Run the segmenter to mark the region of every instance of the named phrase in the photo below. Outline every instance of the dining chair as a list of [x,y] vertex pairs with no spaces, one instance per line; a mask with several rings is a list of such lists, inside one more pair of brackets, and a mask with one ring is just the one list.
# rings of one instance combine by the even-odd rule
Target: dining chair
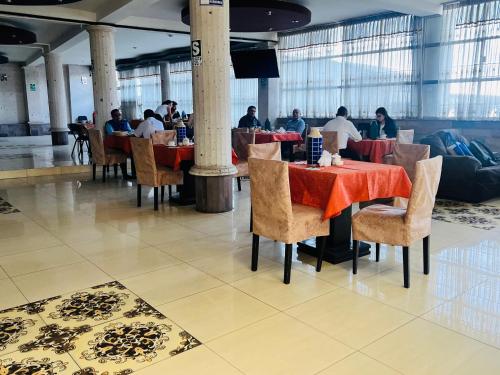
[[339,152],[338,139],[338,132],[336,131],[322,131],[321,134],[323,138],[323,149],[331,153],[332,154],[336,154]]
[[88,132],[86,127],[82,124],[70,123],[72,124],[68,124],[69,134],[73,135],[74,139],[74,143],[71,154],[72,158],[74,156],[75,148],[77,151],[78,159],[83,160],[83,150],[84,146],[87,146],[89,156],[91,156],[91,148],[89,144],[89,137]]
[[153,144],[161,144],[168,145],[169,141],[175,141],[176,134],[176,130],[167,130],[163,131],[158,131],[153,134],[152,135],[152,140]]
[[353,274],[357,274],[357,270],[359,251],[359,241],[369,241],[377,244],[384,243],[390,245],[403,247],[404,288],[410,288],[409,248],[415,241],[423,239],[423,266],[424,274],[429,274],[429,247],[432,219],[432,214],[441,174],[443,156],[438,156],[433,158],[417,162],[414,181],[411,194],[407,208],[382,205],[372,205],[361,210],[352,216],[352,230],[354,243],[353,266]]
[[241,191],[241,178],[249,177],[248,168],[248,148],[250,144],[255,144],[255,130],[246,128],[241,128],[235,132],[236,136],[235,138],[236,146],[234,149],[238,157],[238,163],[235,165],[238,171],[236,176],[238,191]]
[[397,133],[396,139],[396,143],[403,144],[412,144],[414,139],[414,129],[403,130],[399,129]]
[[251,201],[253,209],[253,215],[254,227],[252,243],[252,256],[251,267],[252,271],[257,271],[258,266],[259,244],[260,236],[285,243],[284,281],[285,285],[290,283],[293,244],[307,239],[311,237],[321,237],[316,267],[317,272],[321,271],[323,256],[327,237],[330,231],[330,224],[328,220],[323,220],[323,210],[315,208],[292,203],[289,181],[288,163],[280,161],[249,158],[249,165],[251,188]]
[[147,139],[132,137],[131,140],[132,151],[134,156],[137,179],[137,207],[141,207],[142,203],[141,199],[142,185],[152,186],[154,190],[154,210],[158,211],[158,187],[161,187],[161,202],[164,203],[164,190],[165,186],[178,185],[183,185],[183,171],[174,171],[169,168],[157,165],[155,160],[152,139]]
[[106,182],[106,176],[109,166],[113,164],[115,177],[117,177],[117,169],[119,164],[124,172],[126,171],[127,155],[121,151],[109,149],[105,149],[101,131],[98,129],[88,129],[88,134],[90,142],[90,146],[92,151],[92,157],[93,179],[95,182],[96,178],[96,172],[97,166],[102,166],[102,182]]
[[297,159],[301,160],[305,160],[306,158],[307,139],[310,131],[310,128],[308,124],[305,124],[305,129],[303,135],[303,142],[299,144],[294,144],[293,147],[292,153],[292,157],[289,161],[294,161]]

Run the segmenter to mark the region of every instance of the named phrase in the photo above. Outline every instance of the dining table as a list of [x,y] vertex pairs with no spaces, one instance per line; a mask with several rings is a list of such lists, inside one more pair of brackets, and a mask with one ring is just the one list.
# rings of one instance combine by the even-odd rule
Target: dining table
[[[412,185],[404,169],[400,166],[381,164],[350,160],[343,160],[343,165],[339,166],[319,167],[312,167],[305,164],[305,162],[289,163],[289,178],[292,202],[321,209],[323,213],[323,220],[330,220],[330,233],[328,237],[324,255],[324,260],[334,264],[352,260],[353,255],[351,238],[352,206],[355,203],[381,198],[401,197],[406,198],[410,197]],[[298,244],[298,251],[317,256],[316,240],[312,238]],[[370,254],[370,245],[366,243],[360,243],[360,257]]]
[[384,156],[392,153],[396,142],[396,138],[386,138],[384,139],[364,139],[360,141],[356,142],[351,139],[349,139],[347,144],[347,148],[353,151],[363,158],[368,160],[373,163],[383,163]]
[[301,134],[297,132],[255,132],[255,143],[257,144],[277,142],[295,142],[299,143],[303,141]]

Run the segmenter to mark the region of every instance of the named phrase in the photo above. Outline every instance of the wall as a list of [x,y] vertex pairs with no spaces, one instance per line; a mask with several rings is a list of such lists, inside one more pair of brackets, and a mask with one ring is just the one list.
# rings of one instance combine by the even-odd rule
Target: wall
[[[40,65],[36,66],[28,66],[24,68],[25,74],[25,81],[28,111],[28,120],[30,124],[48,124],[50,120],[48,104],[47,83],[45,69],[45,65]],[[30,85],[35,84],[34,91],[32,91]]]
[[92,78],[90,74],[90,70],[88,66],[76,65],[69,65],[67,66],[69,97],[68,103],[69,105],[69,113],[71,118],[71,122],[75,122],[78,116],[87,116],[88,120],[92,122],[92,114],[94,110],[93,91]]
[[7,81],[0,81],[0,124],[17,124],[26,122],[26,101],[24,87],[24,74],[21,66],[13,63],[9,63],[0,65],[0,75],[6,74],[7,78]]

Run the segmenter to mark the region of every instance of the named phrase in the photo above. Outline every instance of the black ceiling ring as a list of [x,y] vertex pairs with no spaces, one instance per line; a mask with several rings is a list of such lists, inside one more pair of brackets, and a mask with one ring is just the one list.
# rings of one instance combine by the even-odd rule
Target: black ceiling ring
[[9,60],[7,56],[1,55],[0,56],[0,64],[4,64],[9,62]]
[[23,29],[19,28],[0,24],[0,44],[13,45],[18,45],[31,44],[36,43],[37,39],[36,34],[28,30]]

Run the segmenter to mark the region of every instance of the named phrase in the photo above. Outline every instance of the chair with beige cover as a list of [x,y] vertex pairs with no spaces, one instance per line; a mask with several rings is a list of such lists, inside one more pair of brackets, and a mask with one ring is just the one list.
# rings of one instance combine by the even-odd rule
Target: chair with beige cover
[[404,130],[399,129],[397,133],[396,139],[396,143],[403,144],[412,144],[414,139],[414,129]]
[[289,182],[288,163],[280,161],[249,158],[249,165],[251,188],[251,200],[253,211],[254,230],[252,245],[252,259],[251,270],[256,272],[258,264],[259,240],[260,236],[285,243],[284,284],[290,284],[292,257],[292,244],[305,240],[311,237],[322,237],[318,258],[316,270],[320,272],[326,240],[330,230],[330,224],[328,220],[323,220],[323,211],[319,209],[292,203]]
[[166,130],[164,131],[158,131],[153,134],[152,135],[151,139],[152,139],[153,144],[160,144],[167,145],[171,141],[175,141],[176,134],[176,130]]
[[174,185],[183,185],[183,175],[182,171],[174,171],[169,168],[157,165],[154,156],[153,145],[151,139],[136,138],[134,137],[130,139],[135,162],[137,178],[137,206],[141,208],[141,195],[142,185],[152,186],[154,189],[154,211],[158,210],[158,187],[161,187],[161,202],[164,202],[164,187]]
[[117,168],[119,164],[122,168],[122,171],[126,171],[127,155],[117,150],[106,150],[104,146],[101,130],[97,129],[88,129],[89,138],[92,152],[93,179],[95,182],[97,165],[102,166],[102,181],[105,182],[107,170],[110,165],[114,166],[115,178],[117,175]]
[[338,139],[338,132],[336,131],[322,131],[321,134],[323,138],[323,149],[327,151],[332,154],[336,154],[339,152]]
[[235,135],[235,145],[234,149],[238,157],[238,162],[236,165],[238,172],[236,176],[238,191],[241,191],[241,178],[249,176],[248,169],[248,146],[251,144],[255,144],[255,131],[247,128],[241,128],[239,129],[233,129],[233,135]]
[[439,156],[434,158],[417,162],[414,181],[411,194],[407,208],[396,207],[384,205],[373,205],[361,210],[352,217],[352,229],[354,242],[353,273],[357,275],[357,266],[359,251],[359,241],[367,241],[403,247],[404,287],[410,288],[409,248],[415,241],[423,239],[423,262],[424,274],[429,274],[429,241],[431,232],[432,214],[441,174],[443,156]]

